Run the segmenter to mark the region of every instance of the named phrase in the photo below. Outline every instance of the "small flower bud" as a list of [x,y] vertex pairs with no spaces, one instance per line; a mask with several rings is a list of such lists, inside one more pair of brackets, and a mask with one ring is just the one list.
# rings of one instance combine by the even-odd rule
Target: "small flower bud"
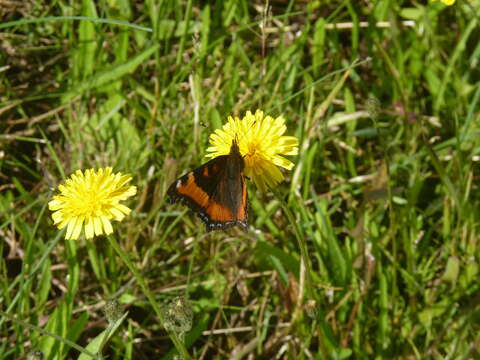
[[370,95],[367,100],[366,105],[366,109],[370,117],[375,120],[377,117],[380,111],[381,104],[379,100],[373,95]]
[[29,360],[44,360],[45,357],[42,351],[40,350],[31,350],[27,355],[26,359]]
[[179,333],[184,333],[190,331],[192,327],[193,317],[193,311],[191,305],[185,297],[181,296],[174,299],[163,309],[164,325],[166,329]]
[[313,299],[311,299],[307,301],[305,305],[305,310],[307,314],[310,318],[316,318],[318,311],[317,302]]
[[123,308],[116,299],[110,299],[108,300],[107,300],[104,308],[104,312],[109,324],[110,325],[114,324],[122,315],[123,311]]

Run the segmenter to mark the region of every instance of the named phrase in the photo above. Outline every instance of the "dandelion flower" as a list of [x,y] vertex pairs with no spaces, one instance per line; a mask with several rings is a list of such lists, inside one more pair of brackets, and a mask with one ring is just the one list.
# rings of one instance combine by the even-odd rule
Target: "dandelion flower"
[[53,200],[49,202],[49,209],[53,211],[52,217],[54,224],[60,229],[67,227],[66,239],[78,239],[83,228],[87,239],[92,239],[94,235],[111,234],[113,230],[110,219],[120,221],[131,212],[129,208],[119,202],[133,196],[136,192],[136,187],[127,185],[131,181],[131,177],[120,173],[112,174],[112,167],[96,169],[89,169],[84,172],[78,170],[67,179],[65,184],[58,187],[60,194],[53,196]]
[[[450,6],[454,4],[455,2],[455,0],[440,0],[442,3],[448,6]],[[431,0],[434,1],[438,1],[436,0]]]
[[269,188],[273,188],[285,178],[278,167],[282,167],[289,170],[293,169],[294,163],[280,155],[298,155],[298,139],[292,136],[283,136],[286,130],[284,117],[280,116],[274,119],[270,116],[264,116],[263,111],[257,110],[253,115],[249,110],[242,119],[229,117],[227,122],[222,129],[217,129],[210,137],[209,141],[212,146],[207,149],[207,157],[214,158],[218,156],[229,154],[231,146],[233,140],[236,139],[245,162],[245,175],[253,180],[256,185],[261,191],[265,191]]

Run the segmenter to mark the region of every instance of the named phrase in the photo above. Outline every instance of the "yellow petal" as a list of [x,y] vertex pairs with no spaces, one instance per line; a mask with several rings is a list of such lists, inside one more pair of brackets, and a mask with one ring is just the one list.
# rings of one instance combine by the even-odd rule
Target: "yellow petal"
[[103,232],[102,228],[102,224],[101,220],[97,217],[94,217],[93,220],[94,232],[96,236],[98,236],[102,234]]
[[76,240],[79,238],[84,220],[85,219],[78,217],[74,227],[73,232],[71,236],[71,239]]
[[61,222],[61,221],[63,217],[63,215],[61,211],[57,211],[52,214],[52,218],[54,222],[54,224],[56,224],[60,222]]
[[113,218],[118,221],[121,221],[125,216],[125,214],[120,211],[116,208],[112,208],[111,211],[112,215],[113,213]]
[[90,239],[94,237],[94,228],[93,221],[92,217],[89,217],[85,222],[85,235],[86,239]]
[[265,192],[268,190],[263,177],[256,176],[252,176],[252,180],[253,180],[256,186],[261,192]]
[[59,223],[55,224],[57,227],[57,228],[61,230],[62,229],[66,226],[67,226],[70,220],[71,219],[67,219],[63,218]]
[[294,163],[293,163],[287,159],[284,158],[278,155],[274,157],[273,158],[273,163],[277,166],[283,167],[284,168],[288,170],[290,170],[294,167]]
[[131,209],[126,206],[121,204],[117,204],[116,208],[120,211],[126,215],[130,214],[131,210]]
[[113,233],[113,229],[111,223],[107,217],[103,216],[99,219],[101,219],[103,227],[103,229],[106,235]]
[[69,239],[71,239],[73,231],[75,227],[76,222],[76,218],[73,218],[69,220],[67,224],[66,236],[64,237],[68,240]]
[[52,200],[48,203],[48,205],[49,209],[53,211],[57,210],[62,207],[63,203],[63,202],[56,199]]

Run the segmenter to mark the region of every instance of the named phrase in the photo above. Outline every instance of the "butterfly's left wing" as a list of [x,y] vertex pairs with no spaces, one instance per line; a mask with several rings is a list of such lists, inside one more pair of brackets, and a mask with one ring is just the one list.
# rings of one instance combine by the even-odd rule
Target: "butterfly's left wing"
[[243,159],[241,158],[242,166],[238,166],[238,157],[233,157],[230,154],[217,157],[213,159],[194,170],[181,177],[172,184],[166,193],[172,201],[182,201],[194,211],[206,225],[207,231],[221,229],[225,229],[239,224],[245,230],[247,229],[248,205],[248,201],[246,185],[243,178]]

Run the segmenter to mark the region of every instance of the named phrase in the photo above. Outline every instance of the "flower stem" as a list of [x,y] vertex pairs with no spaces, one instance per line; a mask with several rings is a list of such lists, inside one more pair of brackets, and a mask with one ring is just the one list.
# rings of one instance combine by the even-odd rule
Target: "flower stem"
[[[164,318],[160,308],[155,299],[153,294],[148,287],[143,277],[139,271],[136,267],[121,248],[117,241],[113,236],[109,235],[108,237],[110,244],[114,249],[120,257],[124,263],[129,269],[133,274],[142,289],[143,292],[149,301],[152,306],[162,325],[164,325]],[[167,331],[168,336],[169,336],[180,355],[184,360],[192,359],[180,338],[179,338],[178,334],[172,331]]]
[[298,224],[292,212],[285,202],[280,194],[276,190],[271,189],[277,199],[280,203],[283,210],[287,217],[289,222],[293,225],[295,236],[297,240],[300,250],[302,260],[305,267],[306,287],[307,295],[309,299],[314,299],[313,288],[311,277],[311,266],[306,243]]

